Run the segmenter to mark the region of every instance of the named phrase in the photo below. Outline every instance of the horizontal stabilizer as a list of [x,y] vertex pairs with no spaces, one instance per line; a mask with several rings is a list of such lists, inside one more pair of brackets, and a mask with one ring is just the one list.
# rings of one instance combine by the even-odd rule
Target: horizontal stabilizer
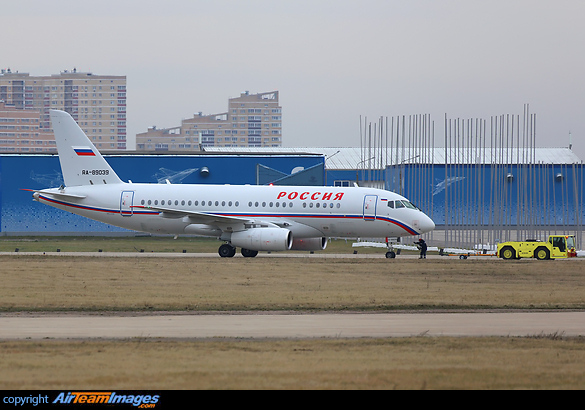
[[53,196],[57,197],[75,199],[83,199],[87,197],[84,195],[69,194],[67,193],[58,192],[46,190],[20,189],[24,191],[29,191],[34,193]]

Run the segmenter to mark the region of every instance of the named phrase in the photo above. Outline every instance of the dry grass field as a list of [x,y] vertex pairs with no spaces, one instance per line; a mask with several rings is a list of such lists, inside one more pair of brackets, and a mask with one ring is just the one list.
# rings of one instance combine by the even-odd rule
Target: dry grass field
[[139,340],[111,341],[58,341],[0,342],[0,389],[56,389],[60,390],[159,389],[583,389],[585,385],[585,341],[580,339],[532,338],[439,338],[419,337],[384,339],[345,339],[256,341],[242,340],[208,341]]
[[585,261],[571,260],[541,262],[532,260],[502,261],[494,258],[466,260],[443,258],[420,260],[416,259],[344,258],[236,258],[232,259],[208,258],[138,258],[19,256],[0,256],[2,283],[0,290],[0,311],[72,311],[169,310],[173,311],[286,310],[305,311],[346,310],[459,309],[511,308],[522,309],[585,309]]
[[[348,252],[347,258],[187,258],[58,257],[17,255],[1,256],[0,312],[30,311],[47,312],[72,311],[98,312],[135,311],[352,311],[518,309],[585,309],[585,261],[573,260],[539,262],[530,260],[509,262],[488,258],[461,260],[448,258],[390,260],[375,258],[357,259]],[[167,340],[163,339],[0,341],[0,389],[442,389],[585,389],[585,340],[552,334],[534,338],[433,338],[286,340]],[[182,248],[172,242],[157,247],[180,253]],[[137,243],[122,239],[116,245],[119,251]],[[205,252],[215,252],[218,242],[211,242]],[[97,246],[88,240],[81,248]]]

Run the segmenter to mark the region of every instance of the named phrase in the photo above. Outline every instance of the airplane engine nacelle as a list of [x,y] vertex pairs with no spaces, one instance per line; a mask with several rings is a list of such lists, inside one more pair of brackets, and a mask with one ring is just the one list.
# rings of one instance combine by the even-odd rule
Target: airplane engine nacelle
[[293,243],[293,239],[291,231],[283,228],[254,228],[232,233],[231,238],[231,245],[251,250],[264,251],[281,251],[290,250]]
[[324,250],[327,245],[327,237],[322,237],[320,238],[306,238],[294,239],[292,245],[291,250],[303,250],[307,251],[320,250]]

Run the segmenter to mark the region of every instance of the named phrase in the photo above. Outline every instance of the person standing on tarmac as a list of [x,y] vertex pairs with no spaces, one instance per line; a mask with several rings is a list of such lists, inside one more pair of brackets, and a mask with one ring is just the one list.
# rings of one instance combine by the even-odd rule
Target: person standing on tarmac
[[420,251],[420,254],[419,259],[426,259],[427,245],[425,241],[421,238],[417,241],[419,242],[415,242]]

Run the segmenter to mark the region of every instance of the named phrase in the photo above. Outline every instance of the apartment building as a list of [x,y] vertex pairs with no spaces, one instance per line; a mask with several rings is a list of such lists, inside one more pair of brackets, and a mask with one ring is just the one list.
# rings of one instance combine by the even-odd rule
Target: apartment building
[[55,140],[53,134],[50,130],[44,130],[40,128],[40,111],[31,109],[29,110],[18,109],[12,105],[8,105],[0,99],[0,153],[53,153],[57,152]]
[[51,126],[49,109],[57,109],[69,112],[78,123],[99,150],[125,150],[127,138],[127,119],[126,76],[97,75],[89,72],[79,72],[75,69],[48,76],[32,76],[27,73],[21,73],[2,69],[0,73],[0,100],[18,110],[37,110],[40,114],[38,128],[43,132],[51,132]]
[[228,111],[217,114],[205,115],[201,113],[195,114],[192,118],[184,119],[180,126],[161,129],[155,127],[149,128],[147,132],[136,135],[136,151],[166,151],[179,152],[198,151],[207,147],[282,147],[282,108],[279,104],[279,92],[275,91],[256,94],[251,94],[246,91],[238,97],[228,99]]

